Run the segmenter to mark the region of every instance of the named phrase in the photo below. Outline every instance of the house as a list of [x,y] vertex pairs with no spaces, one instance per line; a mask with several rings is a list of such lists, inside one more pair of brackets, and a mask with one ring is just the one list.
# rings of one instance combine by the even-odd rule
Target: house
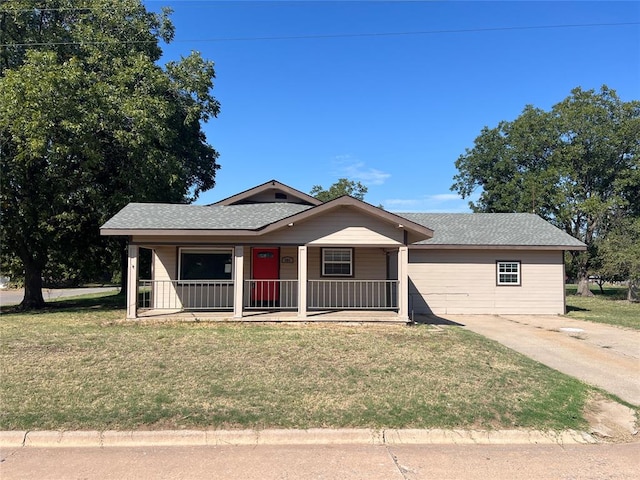
[[[338,311],[356,315],[366,312],[366,318],[407,322],[416,314],[561,314],[565,312],[564,279],[564,250],[585,250],[587,246],[534,214],[519,213],[485,214],[392,213],[345,195],[324,203],[275,179],[208,206],[130,203],[101,227],[101,234],[129,237],[127,317],[186,311],[223,311],[228,319],[245,320],[259,312],[280,312],[288,319],[308,320],[322,319],[321,313]],[[138,278],[138,258],[141,247],[152,251],[152,278]]]

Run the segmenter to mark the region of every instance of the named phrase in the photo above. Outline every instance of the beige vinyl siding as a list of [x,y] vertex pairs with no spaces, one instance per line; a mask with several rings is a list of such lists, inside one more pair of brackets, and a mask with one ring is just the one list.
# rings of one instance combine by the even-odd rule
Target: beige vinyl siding
[[[353,256],[354,268],[354,277],[347,277],[356,280],[382,280],[386,279],[386,252],[381,248],[355,248]],[[311,246],[308,250],[308,278],[313,280],[328,278],[321,275],[322,270],[321,265],[321,248]],[[346,278],[344,277],[330,277],[335,279]]]
[[[298,273],[298,247],[281,247],[280,250],[280,278],[284,280],[290,280],[297,279]],[[293,263],[282,263],[282,257],[289,257],[293,259]]]
[[292,226],[284,228],[261,237],[261,240],[271,244],[275,243],[308,245],[362,246],[385,245],[398,245],[403,242],[404,230],[370,216],[344,206],[324,215],[296,223]]
[[153,248],[153,276],[155,280],[170,280],[174,279],[177,271],[177,248],[173,246],[168,246],[164,247],[159,247]]
[[[564,300],[564,268],[562,251],[492,250],[427,250],[409,249],[410,308],[415,313],[452,314],[563,314],[565,309]],[[498,286],[496,279],[496,261],[520,261],[521,275],[521,286],[508,285]]]
[[153,280],[161,281],[153,290],[150,306],[152,308],[173,308],[178,309],[182,308],[182,303],[178,297],[175,287],[175,284],[168,281],[176,279],[177,265],[177,248],[172,246],[166,247],[157,247],[152,249],[152,270]]

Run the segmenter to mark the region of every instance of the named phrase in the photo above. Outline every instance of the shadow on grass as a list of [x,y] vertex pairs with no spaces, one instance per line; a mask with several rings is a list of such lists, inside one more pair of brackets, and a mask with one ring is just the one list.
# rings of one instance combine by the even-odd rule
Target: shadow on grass
[[[604,298],[608,300],[626,300],[628,292],[628,287],[620,286],[604,285],[602,292],[597,285],[590,285],[590,290],[594,295],[596,297],[600,297]],[[575,296],[577,291],[577,285],[570,285],[566,287],[566,293],[569,297],[569,295]]]
[[592,310],[585,308],[569,305],[567,305],[566,308],[566,313],[569,313],[573,311],[582,312],[587,312]]
[[74,298],[65,298],[60,300],[50,301],[46,302],[44,307],[40,309],[22,309],[19,305],[5,306],[2,307],[2,314],[23,315],[35,315],[56,312],[63,312],[76,313],[89,310],[98,312],[124,309],[126,305],[126,296],[121,293],[113,293],[115,294],[100,296],[85,296]]
[[463,326],[465,325],[434,315],[418,314],[414,316],[414,323],[418,325],[426,325],[449,326]]

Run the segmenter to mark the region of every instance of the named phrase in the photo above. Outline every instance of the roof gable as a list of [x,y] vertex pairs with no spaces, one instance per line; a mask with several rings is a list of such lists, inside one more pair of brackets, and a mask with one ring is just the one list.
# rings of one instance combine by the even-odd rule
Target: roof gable
[[306,221],[316,216],[326,214],[337,208],[349,207],[357,210],[359,213],[375,217],[385,222],[393,224],[398,228],[401,228],[408,232],[409,237],[408,242],[411,243],[421,240],[427,239],[432,237],[434,232],[428,227],[379,208],[362,201],[349,196],[345,195],[321,204],[291,216],[285,219],[272,223],[265,228],[265,232],[272,231],[294,224],[299,221]]
[[244,204],[267,203],[291,203],[307,205],[318,205],[323,202],[307,194],[274,180],[271,180],[262,184],[212,204],[211,206],[222,205],[226,206]]

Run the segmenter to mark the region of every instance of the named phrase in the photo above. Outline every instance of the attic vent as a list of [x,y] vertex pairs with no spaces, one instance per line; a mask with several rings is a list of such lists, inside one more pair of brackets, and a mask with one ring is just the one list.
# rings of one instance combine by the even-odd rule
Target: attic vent
[[286,194],[285,193],[277,192],[275,194],[275,198],[281,200],[286,200],[288,198]]

